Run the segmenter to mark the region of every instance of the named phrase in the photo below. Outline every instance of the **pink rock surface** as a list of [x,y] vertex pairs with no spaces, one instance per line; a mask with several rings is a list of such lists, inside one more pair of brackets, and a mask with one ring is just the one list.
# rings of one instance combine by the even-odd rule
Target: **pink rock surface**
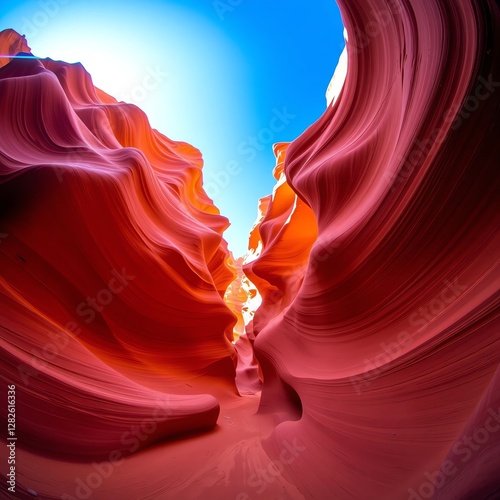
[[256,311],[252,322],[247,327],[247,332],[252,339],[268,324],[270,320],[281,312],[289,305],[296,294],[302,282],[311,248],[317,237],[317,224],[311,208],[295,193],[287,182],[284,166],[289,143],[278,143],[273,147],[277,163],[273,173],[277,181],[272,196],[261,199],[259,203],[261,218],[252,230],[249,241],[249,255],[244,270],[246,275],[257,287],[262,297],[262,305]]
[[[202,189],[202,154],[189,144],[174,142],[150,128],[144,113],[96,89],[82,66],[50,61],[0,59],[0,342],[2,382],[17,385],[18,498],[32,498],[29,489],[48,499],[226,498],[231,499],[491,499],[500,496],[500,446],[499,193],[500,9],[494,0],[339,0],[348,36],[348,69],[343,88],[321,118],[293,143],[276,145],[275,195],[261,199],[262,218],[251,234],[250,248],[258,251],[244,268],[264,299],[235,349],[232,328],[240,335],[248,291],[221,235],[228,224]],[[9,30],[0,34],[2,55],[29,51],[26,41]],[[185,437],[186,431],[214,431]],[[9,498],[3,480],[0,493]]]
[[[228,224],[202,190],[202,154],[189,144],[173,142],[151,128],[144,113],[135,106],[120,103],[96,89],[82,66],[50,61],[15,59],[0,68],[0,203],[2,240],[0,260],[2,379],[16,385],[19,404],[17,422],[20,438],[27,448],[46,455],[84,459],[126,449],[122,435],[126,430],[152,417],[159,404],[169,418],[150,424],[155,427],[147,443],[184,432],[214,427],[220,407],[213,396],[191,394],[195,387],[204,392],[213,378],[229,392],[235,392],[235,350],[230,342],[235,318],[221,298],[234,275],[225,262],[230,257],[222,233]],[[2,32],[2,40],[12,47],[12,31]],[[7,409],[3,404],[0,412],[5,418]]]
[[[408,498],[415,492],[417,498],[465,498],[485,498],[498,493],[499,477],[498,435],[494,434],[481,445],[481,458],[463,464],[442,484],[427,477],[438,470],[456,442],[499,405],[490,397],[492,408],[486,408],[482,393],[497,386],[494,377],[500,362],[498,191],[500,73],[498,56],[500,11],[497,3],[473,1],[339,1],[349,38],[347,76],[339,98],[324,115],[288,148],[284,169],[289,186],[314,210],[319,235],[312,249],[302,285],[289,307],[256,335],[255,348],[264,373],[261,412],[276,412],[283,421],[264,444],[272,459],[278,459],[282,441],[296,439],[303,450],[285,472],[287,478],[292,478],[306,498]],[[488,467],[476,476],[474,469],[488,461]]]

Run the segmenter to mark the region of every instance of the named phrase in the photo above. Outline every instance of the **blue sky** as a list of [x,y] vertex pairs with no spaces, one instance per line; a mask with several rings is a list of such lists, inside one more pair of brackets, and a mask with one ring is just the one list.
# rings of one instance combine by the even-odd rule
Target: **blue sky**
[[173,139],[189,142],[201,150],[205,160],[204,174],[207,192],[232,225],[224,235],[236,257],[245,253],[250,229],[256,217],[258,199],[270,193],[274,185],[272,143],[295,139],[324,112],[326,90],[344,45],[341,18],[334,0],[147,0],[136,1],[75,0],[14,0],[0,6],[0,29],[12,28],[26,35],[34,55],[83,64],[92,75],[95,84],[117,98],[136,104],[146,112],[153,127]]

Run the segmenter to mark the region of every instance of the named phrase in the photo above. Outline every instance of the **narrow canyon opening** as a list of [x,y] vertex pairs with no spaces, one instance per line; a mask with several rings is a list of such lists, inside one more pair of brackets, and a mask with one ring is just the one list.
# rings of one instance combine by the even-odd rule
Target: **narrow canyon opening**
[[4,497],[80,500],[195,499],[405,499],[498,498],[500,385],[498,156],[499,152],[500,9],[494,0],[343,0],[339,2],[348,34],[347,45],[328,90],[325,112],[292,142],[276,142],[273,192],[255,201],[260,213],[250,235],[247,256],[233,257],[223,236],[229,224],[203,188],[203,156],[187,142],[174,141],[151,127],[145,112],[96,88],[83,65],[30,57],[26,40],[13,30],[0,31],[0,373],[4,389],[2,444],[9,446],[9,463],[1,463]]

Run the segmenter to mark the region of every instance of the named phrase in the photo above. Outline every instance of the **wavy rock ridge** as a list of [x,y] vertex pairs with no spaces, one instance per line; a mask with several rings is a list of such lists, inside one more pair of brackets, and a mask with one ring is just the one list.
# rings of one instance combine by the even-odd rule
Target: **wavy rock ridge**
[[[500,9],[494,0],[340,0],[340,6],[347,33],[347,71],[342,60],[325,114],[292,144],[276,144],[275,192],[259,202],[261,215],[250,236],[250,254],[243,265],[233,260],[221,235],[228,224],[202,190],[202,155],[188,144],[173,142],[150,128],[144,113],[96,89],[82,66],[50,61],[0,59],[0,265],[2,378],[18,386],[20,440],[38,457],[92,460],[114,450],[126,455],[163,438],[214,427],[221,407],[236,393],[235,375],[241,395],[262,391],[258,415],[237,420],[242,432],[252,429],[248,443],[222,437],[224,466],[214,466],[179,481],[196,485],[187,497],[250,498],[272,489],[264,474],[262,446],[281,476],[275,493],[291,498],[482,499],[499,497],[500,374],[498,156]],[[21,37],[8,30],[0,34],[0,54],[30,53]],[[127,494],[169,498],[186,492],[171,485],[139,491],[132,481]],[[151,420],[150,440],[131,440],[130,429]],[[265,415],[273,418],[271,434],[257,430]],[[263,302],[252,315],[258,296],[243,274],[254,283]],[[133,464],[147,463],[134,455]],[[233,328],[240,340],[233,345]]]
[[[215,425],[219,405],[212,395],[179,395],[190,380],[204,376],[206,381],[214,378],[234,392],[235,352],[231,342],[235,318],[223,301],[224,292],[234,276],[227,263],[229,255],[222,233],[228,225],[202,189],[202,154],[188,144],[171,141],[150,127],[140,108],[119,102],[96,88],[82,66],[52,61],[14,59],[0,69],[0,205],[2,241],[0,252],[1,279],[2,357],[1,376],[18,387],[20,439],[41,454],[49,450],[85,458],[125,447],[119,442],[123,431],[153,412],[157,399],[170,418],[155,429],[158,438]],[[2,32],[2,44],[29,52],[22,39],[12,44],[12,31]],[[151,379],[161,377],[162,391],[172,391],[175,396],[157,392]],[[81,439],[93,429],[103,429],[91,440]],[[51,429],[62,427],[66,432],[54,435]],[[136,382],[152,386],[149,390]]]
[[[290,293],[283,305],[265,302],[279,266],[303,265],[304,260],[274,249],[287,238],[263,242],[261,255],[244,269],[264,296],[263,305],[254,316],[268,326],[256,329],[255,350],[265,375],[260,412],[276,412],[283,421],[264,445],[271,457],[278,460],[285,441],[296,439],[302,451],[284,473],[298,484],[306,498],[495,498],[500,495],[497,423],[500,419],[498,368],[500,362],[498,191],[500,73],[498,60],[500,12],[494,1],[339,1],[347,33],[348,68],[342,89],[322,117],[287,148],[283,171],[289,188],[314,213],[318,231],[298,291],[280,283],[279,289]],[[273,235],[285,230],[299,235],[310,226],[310,214],[294,207],[291,195],[284,225],[279,197],[266,201],[265,215],[253,234]],[[309,234],[288,248],[309,250]]]

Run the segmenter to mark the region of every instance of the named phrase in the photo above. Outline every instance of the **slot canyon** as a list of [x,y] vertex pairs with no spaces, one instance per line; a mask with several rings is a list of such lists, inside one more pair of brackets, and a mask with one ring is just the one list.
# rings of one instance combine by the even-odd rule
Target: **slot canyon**
[[[174,141],[152,127],[141,107],[118,100],[95,85],[83,65],[32,56],[28,39],[10,28],[0,32],[0,303],[2,498],[121,500],[156,499],[481,500],[500,498],[500,211],[500,6],[496,0],[338,0],[347,44],[326,94],[324,114],[291,142],[274,142],[275,165],[267,165],[276,182],[272,193],[254,202],[259,215],[250,231],[246,256],[232,255],[224,236],[232,214],[222,214],[204,189],[203,151],[185,142]],[[15,490],[9,457],[15,457]]]

